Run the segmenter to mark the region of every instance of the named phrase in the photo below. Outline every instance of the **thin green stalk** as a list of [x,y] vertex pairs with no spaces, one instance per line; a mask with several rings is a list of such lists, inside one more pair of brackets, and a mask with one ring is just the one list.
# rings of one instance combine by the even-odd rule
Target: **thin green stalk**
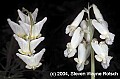
[[94,55],[94,51],[91,46],[91,79],[95,79],[95,75],[92,74],[95,74],[95,62]]
[[[90,44],[92,41],[94,33],[94,29],[91,22],[89,10],[90,10],[89,3],[88,6],[88,11],[87,9],[88,17],[88,25],[90,33]],[[93,75],[95,72],[95,63],[94,54],[94,50],[92,49],[92,45],[91,48],[91,79],[95,79],[95,75]]]
[[32,37],[31,39],[32,33],[32,28],[34,24],[34,23],[31,12],[30,13],[27,9],[23,8],[23,10],[27,12],[29,17],[30,17],[30,30],[28,39],[29,43],[29,50],[31,55],[32,53],[32,52],[30,48],[30,44]]

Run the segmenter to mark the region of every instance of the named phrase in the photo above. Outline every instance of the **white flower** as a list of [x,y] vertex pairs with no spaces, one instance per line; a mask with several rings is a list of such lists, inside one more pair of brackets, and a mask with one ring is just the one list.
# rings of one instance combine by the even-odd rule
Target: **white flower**
[[84,20],[83,19],[80,25],[82,29],[84,32],[84,37],[87,42],[90,42],[90,29],[87,25],[87,22]]
[[70,33],[69,34],[69,36],[72,36],[75,30],[78,26],[83,18],[83,17],[85,10],[82,10],[77,16],[71,24],[66,27],[66,34]]
[[[30,17],[22,12],[18,9],[17,12],[18,10],[18,14],[21,20],[26,23],[29,24],[30,24]],[[34,12],[31,14],[33,15],[31,15],[34,22],[35,23],[36,23],[36,19],[38,12],[38,8],[36,8]]]
[[90,45],[87,45],[86,47],[85,41],[84,43],[80,43],[78,47],[78,58],[74,58],[75,62],[77,62],[77,65],[76,66],[78,71],[82,71],[84,69],[84,65],[86,65],[90,62],[87,61],[88,56],[89,58],[90,52]]
[[107,69],[109,66],[110,60],[114,57],[108,56],[108,46],[104,43],[106,42],[100,42],[98,45],[98,41],[94,39],[91,43],[93,49],[97,55],[95,55],[96,60],[100,62],[101,62],[102,67],[105,69]]
[[15,54],[27,64],[26,67],[28,69],[32,69],[34,70],[43,64],[40,62],[40,61],[45,51],[44,47],[40,52],[34,55],[30,56],[23,55],[18,53]]
[[108,24],[104,19],[102,15],[96,5],[93,4],[93,9],[95,16],[97,20],[98,21],[104,26],[108,28]]
[[[29,38],[29,34],[31,31],[31,39],[35,39],[41,36],[41,34],[40,33],[43,26],[47,19],[47,17],[44,18],[44,19],[38,22],[31,27],[32,26],[28,24],[21,21],[19,21],[20,25],[22,26],[25,31],[25,32],[28,36]],[[32,28],[32,32],[31,30]]]
[[69,58],[74,56],[76,52],[76,49],[79,44],[82,40],[84,35],[84,32],[80,30],[82,29],[79,27],[75,30],[75,31],[73,35],[70,43],[67,43],[67,48],[64,52],[64,56]]
[[93,11],[95,15],[96,18],[99,22],[104,21],[103,17],[101,13],[95,4],[91,5],[93,6]]
[[113,33],[109,32],[108,28],[107,27],[107,26],[102,25],[102,24],[95,20],[92,20],[92,23],[93,25],[98,31],[101,35],[100,36],[101,39],[105,39],[106,43],[110,45],[114,42],[114,37],[115,35]]
[[19,36],[20,37],[24,37],[26,34],[24,30],[21,26],[14,22],[9,19],[7,19],[8,23],[15,34]]
[[30,45],[29,42],[29,40],[25,40],[21,38],[14,34],[13,36],[14,36],[18,43],[20,47],[20,49],[18,51],[23,54],[28,55],[30,55],[36,51],[34,49],[38,46],[40,42],[44,40],[44,37],[41,37],[37,39],[30,41]]

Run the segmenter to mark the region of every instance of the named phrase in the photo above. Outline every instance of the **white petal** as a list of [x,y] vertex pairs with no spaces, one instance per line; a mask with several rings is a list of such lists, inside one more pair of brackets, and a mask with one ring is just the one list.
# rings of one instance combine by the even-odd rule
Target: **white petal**
[[25,32],[21,26],[14,22],[9,19],[7,19],[8,22],[10,26],[14,33],[22,37],[23,36],[25,35]]
[[39,64],[42,57],[45,51],[45,49],[44,47],[41,51],[34,55],[35,63],[38,65]]
[[96,60],[100,62],[103,60],[99,55],[95,55]]
[[78,55],[79,63],[85,62],[86,60],[86,49],[84,44],[82,43],[80,43],[78,47]]
[[72,36],[76,28],[77,28],[81,21],[82,21],[85,10],[82,10],[77,16],[71,24],[66,27],[66,32],[64,33],[68,34],[69,32],[69,36]]
[[76,66],[78,71],[82,71],[84,68],[84,63],[79,64],[79,62]]
[[66,28],[65,34],[66,33],[67,35],[70,31],[69,27],[70,29],[70,25],[69,24]]
[[18,53],[15,54],[21,59],[28,65],[32,64],[31,63],[31,58],[29,56],[20,54]]
[[76,49],[72,49],[71,52],[68,52],[68,58],[72,57],[76,54],[77,50]]
[[109,45],[113,44],[115,35],[113,33],[109,33],[109,38],[108,38],[105,40],[108,45]]
[[84,64],[84,65],[88,65],[89,63],[89,61],[87,59]]
[[102,15],[99,10],[95,4],[91,5],[93,6],[93,10],[96,18],[98,21],[103,21],[104,20]]
[[68,34],[69,32],[69,36],[73,36],[73,34],[77,27],[69,25],[66,27],[66,32],[64,33]]
[[73,26],[77,27],[80,23],[82,21],[85,10],[82,10],[77,16],[72,23],[71,26]]
[[36,8],[32,14],[32,19],[33,17],[34,22],[36,22],[36,18],[38,14],[38,8]]
[[108,23],[105,21],[104,21],[99,22],[103,25],[101,26],[105,26],[103,27],[108,28]]
[[25,22],[29,19],[27,19],[27,15],[26,15],[18,9],[17,12],[18,10],[18,14],[20,18],[23,22]]
[[92,20],[92,22],[93,26],[97,29],[100,34],[104,35],[108,35],[109,31],[108,28],[107,28],[103,26],[98,22],[96,20]]
[[106,39],[106,36],[104,35],[100,35],[101,40],[102,39]]
[[64,56],[69,58],[74,56],[77,51],[76,48],[72,48],[71,43],[67,43],[67,48],[64,52]]
[[107,57],[106,58],[106,63],[102,62],[101,63],[102,67],[105,69],[107,69],[109,66],[110,60],[114,57],[109,56]]
[[47,21],[47,17],[46,17],[41,21],[40,21],[33,26],[32,29],[32,35],[33,37],[37,37],[39,35],[44,23]]
[[14,34],[13,36],[14,36],[18,43],[23,52],[27,52],[25,53],[29,52],[29,45],[28,41],[26,41],[23,39]]
[[32,67],[28,65],[24,66],[28,69],[32,69]]
[[29,36],[30,30],[30,25],[22,21],[19,21],[20,24],[24,30],[27,35]]
[[98,44],[98,41],[94,40],[91,42],[92,47],[96,54],[103,58],[105,58],[105,53],[102,48],[102,46],[101,48]]
[[68,50],[67,48],[64,52],[64,56],[67,57],[68,57]]
[[37,39],[31,41],[30,44],[31,51],[32,51],[38,46],[40,42],[44,40],[44,37],[41,37]]
[[84,20],[83,19],[80,25],[83,30],[86,30],[87,28],[86,21]]
[[108,54],[108,46],[104,43],[106,42],[100,42],[99,44],[101,48],[102,48],[105,55],[107,56]]
[[75,31],[73,35],[71,40],[71,44],[72,48],[76,48],[82,40],[84,35],[84,33],[79,30],[81,30],[79,26]]
[[78,63],[79,63],[79,59],[78,58],[74,58],[74,61]]

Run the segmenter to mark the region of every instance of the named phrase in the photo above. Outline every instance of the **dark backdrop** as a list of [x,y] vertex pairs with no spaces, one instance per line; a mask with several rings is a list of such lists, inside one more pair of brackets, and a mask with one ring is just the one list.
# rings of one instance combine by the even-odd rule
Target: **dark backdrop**
[[[114,33],[115,34],[115,38],[114,43],[113,45],[109,47],[109,55],[114,57],[111,61],[110,66],[109,68],[105,70],[102,68],[100,63],[96,61],[95,63],[96,67],[96,72],[104,72],[102,71],[109,72],[119,72],[120,68],[120,51],[119,53],[120,47],[120,40],[119,42],[120,34],[120,28],[119,23],[120,23],[119,19],[120,17],[119,13],[120,13],[119,5],[120,5],[118,1],[112,0],[32,0],[34,1],[26,0],[14,0],[16,1],[8,0],[4,0],[0,2],[0,60],[1,65],[0,69],[1,69],[0,73],[3,74],[0,76],[4,76],[8,77],[9,75],[13,75],[13,74],[24,70],[24,72],[20,73],[23,75],[19,77],[23,77],[27,79],[53,79],[53,77],[50,77],[49,74],[52,70],[54,72],[59,71],[63,72],[64,71],[69,72],[73,71],[77,72],[76,68],[76,64],[73,59],[74,58],[67,59],[69,58],[65,58],[63,53],[66,48],[66,44],[70,41],[70,37],[69,36],[65,34],[65,30],[66,26],[72,22],[72,21],[81,10],[85,7],[87,7],[88,3],[93,4],[93,3],[97,5],[103,15],[104,19],[108,22],[110,32]],[[25,64],[16,57],[15,54],[17,51],[18,47],[17,43],[13,37],[12,38],[13,32],[7,23],[7,18],[9,18],[14,21],[16,21],[18,15],[17,13],[17,9],[22,9],[22,7],[24,7],[30,11],[33,12],[36,7],[39,9],[37,20],[38,21],[42,19],[46,16],[48,19],[43,28],[41,32],[45,39],[36,49],[36,51],[40,51],[44,46],[46,49],[46,51],[42,59],[43,64],[42,67],[37,68],[35,71],[29,70],[28,70],[24,68]],[[55,79],[90,79],[90,76],[75,76],[73,77],[55,77]],[[113,77],[107,76],[109,77],[103,76],[99,76],[95,78],[98,79],[105,79],[109,78],[114,79],[120,79],[120,77],[112,76]],[[16,64],[12,63],[15,62],[21,62],[22,66],[20,66],[21,70],[19,71],[16,69],[20,67],[15,68]],[[86,72],[90,71],[90,64],[84,67],[86,68],[81,72]],[[11,72],[12,73],[7,72],[4,74],[6,72],[2,72],[6,70]],[[0,79],[4,78],[2,77],[0,78]],[[13,66],[10,65],[14,64],[13,65]]]

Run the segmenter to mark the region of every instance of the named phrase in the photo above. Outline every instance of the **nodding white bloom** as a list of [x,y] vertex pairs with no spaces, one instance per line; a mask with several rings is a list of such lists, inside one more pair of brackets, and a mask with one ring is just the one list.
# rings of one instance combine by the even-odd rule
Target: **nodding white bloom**
[[93,6],[93,11],[95,15],[96,18],[99,22],[104,21],[103,17],[101,13],[95,4],[91,5]]
[[70,33],[69,34],[69,36],[72,36],[76,28],[77,28],[81,21],[82,21],[85,10],[82,10],[77,16],[71,24],[66,27],[66,34]]
[[[47,17],[44,18],[44,19],[38,22],[31,27],[32,26],[28,24],[23,22],[24,21],[19,21],[20,25],[22,26],[25,31],[25,32],[29,38],[29,33],[31,32],[31,39],[35,39],[40,37],[42,35],[40,33],[42,28],[44,24],[47,20]],[[31,30],[31,29],[32,29],[33,30]]]
[[26,67],[28,69],[32,69],[34,70],[43,64],[40,62],[40,61],[45,51],[44,47],[39,53],[37,53],[34,55],[29,56],[20,54],[18,53],[15,54],[27,64]]
[[87,65],[88,63],[87,58],[89,57],[90,53],[90,45],[86,46],[85,42],[81,43],[80,43],[78,47],[78,58],[74,58],[75,62],[77,62],[77,65],[76,66],[78,71],[82,71],[84,69],[84,65]]
[[64,56],[69,58],[74,56],[77,51],[76,50],[77,47],[82,40],[84,35],[84,32],[80,30],[82,29],[79,27],[75,30],[75,31],[73,35],[70,43],[67,43],[67,48],[64,52]]
[[19,36],[20,37],[24,37],[26,34],[24,30],[21,26],[14,22],[9,19],[7,19],[8,23],[15,34]]
[[94,39],[91,43],[93,49],[97,55],[95,55],[96,60],[100,62],[101,62],[102,67],[105,69],[107,69],[109,66],[110,60],[113,58],[110,56],[108,56],[108,46],[104,43],[106,42],[100,42],[98,45],[98,41]]
[[25,40],[22,38],[21,38],[14,34],[13,36],[14,36],[18,43],[20,47],[20,49],[18,50],[21,54],[30,55],[33,53],[35,53],[35,50],[34,49],[38,46],[40,42],[44,40],[44,37],[41,37],[37,39],[30,41],[30,45],[29,42],[29,40]]
[[[30,17],[22,12],[18,9],[17,12],[18,10],[18,14],[21,20],[26,23],[29,24],[30,24]],[[37,7],[31,15],[34,23],[36,23],[36,18],[38,13],[38,9]]]
[[101,35],[100,36],[101,39],[105,39],[106,43],[110,45],[112,44],[114,40],[114,36],[115,36],[113,33],[109,32],[108,28],[106,27],[108,26],[103,26],[102,24],[95,20],[92,20],[92,23],[95,28],[96,28]]
[[87,22],[84,20],[83,19],[80,25],[82,29],[84,32],[84,37],[87,42],[90,42],[90,29],[87,25]]

